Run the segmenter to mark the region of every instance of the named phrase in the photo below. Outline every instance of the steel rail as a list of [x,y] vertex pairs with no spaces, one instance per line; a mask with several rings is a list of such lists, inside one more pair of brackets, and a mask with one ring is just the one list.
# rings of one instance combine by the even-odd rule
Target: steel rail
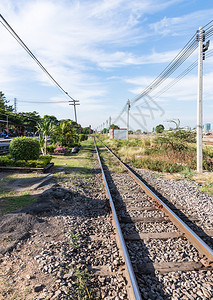
[[135,276],[131,262],[125,242],[120,226],[119,222],[115,208],[110,191],[108,185],[103,168],[100,157],[95,140],[94,136],[93,139],[95,147],[97,154],[98,159],[102,173],[103,178],[106,189],[109,199],[112,212],[116,227],[118,234],[119,239],[122,249],[124,257],[125,262],[127,267],[128,274],[131,282],[132,290],[133,288],[134,298],[136,300],[140,300],[142,299],[141,296],[137,282]]
[[208,260],[209,265],[213,263],[213,251],[196,233],[186,224],[163,202],[160,198],[156,195],[129,169],[112,151],[99,139],[98,139],[104,146],[119,162],[129,173],[137,182],[149,196],[157,202],[159,206],[159,208],[165,212],[174,224],[187,238],[195,247],[198,251],[204,255]]

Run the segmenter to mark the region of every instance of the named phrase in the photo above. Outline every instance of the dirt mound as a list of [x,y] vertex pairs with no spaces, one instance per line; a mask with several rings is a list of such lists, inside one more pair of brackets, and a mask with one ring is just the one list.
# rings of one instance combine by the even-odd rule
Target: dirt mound
[[45,215],[56,211],[60,208],[64,201],[68,200],[72,197],[71,193],[57,185],[43,192],[34,203],[24,208],[9,214],[7,214],[0,218],[0,254],[3,254],[7,252],[12,250],[16,246],[19,241],[26,239],[30,236],[30,232],[36,229],[39,231],[44,232],[48,222],[42,220],[40,217]]
[[67,200],[71,198],[71,195],[67,190],[60,187],[55,186],[43,192],[38,198],[36,202],[26,207],[19,211],[19,212],[23,212],[29,214],[42,216],[41,215],[48,213],[53,212],[58,209],[59,209],[63,201]]
[[20,241],[29,237],[30,235],[30,231],[35,227],[44,226],[44,221],[36,217],[29,214],[21,213],[10,213],[12,214],[7,214],[0,219],[0,239],[1,243],[0,248],[0,253],[3,254],[7,252],[7,251],[11,251],[17,244]]

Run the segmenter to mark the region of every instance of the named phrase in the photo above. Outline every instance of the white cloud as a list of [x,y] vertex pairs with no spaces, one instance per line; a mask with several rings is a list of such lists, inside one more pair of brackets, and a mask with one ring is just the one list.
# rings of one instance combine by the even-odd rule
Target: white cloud
[[[146,76],[144,72],[150,67],[146,66],[140,71],[143,76],[132,78],[122,74],[122,70],[130,66],[136,68],[143,65],[166,63],[170,62],[179,50],[165,51],[156,51],[154,46],[150,51],[151,46],[145,43],[156,34],[162,33],[167,34],[167,29],[172,30],[177,34],[183,29],[181,22],[187,23],[188,29],[191,25],[186,22],[188,16],[202,20],[203,16],[201,12],[175,18],[164,17],[160,22],[153,23],[149,28],[147,18],[173,5],[183,2],[182,0],[137,0],[133,1],[127,0],[96,0],[92,1],[84,0],[63,0],[59,1],[49,0],[0,0],[0,10],[2,14],[36,56],[51,74],[71,96],[81,100],[79,111],[93,110],[97,114],[103,110],[110,111],[111,103],[107,101],[112,89],[108,79],[116,77],[119,84],[128,84],[128,87],[136,85],[130,90],[135,94],[140,91],[151,82],[153,76]],[[7,94],[20,97],[34,94],[51,99],[58,91],[54,92],[51,81],[47,77],[9,34],[0,23],[0,36],[2,41],[0,49],[0,75],[1,89]],[[208,18],[210,11],[203,11]],[[52,110],[58,113],[57,108]],[[149,49],[145,52],[147,45]],[[137,48],[139,44],[141,48]]]
[[210,19],[211,21],[213,13],[213,9],[209,9],[207,10],[201,10],[197,11],[177,17],[170,18],[170,17],[165,16],[164,18],[157,22],[150,24],[150,29],[154,30],[156,34],[161,35],[181,35],[183,36],[190,31],[192,35],[198,30],[200,26],[203,26],[207,24]]

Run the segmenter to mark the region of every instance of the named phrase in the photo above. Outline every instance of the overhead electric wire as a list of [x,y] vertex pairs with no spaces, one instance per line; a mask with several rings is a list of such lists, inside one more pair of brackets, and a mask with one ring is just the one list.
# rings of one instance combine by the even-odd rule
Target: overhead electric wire
[[[131,105],[132,105],[144,96],[148,96],[148,94],[152,92],[156,88],[169,77],[167,76],[170,75],[189,57],[194,51],[198,46],[198,44],[196,38],[196,34],[192,36],[192,37],[189,41],[185,46],[172,61],[160,74],[147,88],[145,88],[143,92],[131,100]],[[197,66],[197,60],[193,63],[166,86],[163,89],[152,97],[157,98],[178,82],[190,72]],[[206,27],[205,37],[206,39],[212,36],[213,34],[213,25],[212,25],[207,28]],[[206,58],[213,56],[213,50],[209,50],[205,55]],[[115,120],[114,122],[116,122],[126,110],[126,104],[123,109],[119,115]],[[213,20],[207,24],[202,28],[204,28],[213,22]]]
[[[182,54],[180,55],[184,48],[182,49],[176,57],[177,58],[179,54],[180,56],[178,59],[170,69],[165,72],[165,71],[171,63],[168,65],[152,83],[152,84],[147,87],[141,94],[132,100],[131,101],[131,105],[132,105],[144,96],[148,95],[150,93],[148,92],[153,92],[154,88],[158,87],[160,84],[161,83],[167,79],[168,77],[160,77],[161,73],[162,74],[165,76],[166,76],[169,72],[171,76],[171,72],[172,73],[189,57],[196,48],[197,47],[196,43],[196,39],[186,50],[191,48],[190,52],[189,50],[189,55]],[[125,111],[126,109],[126,104],[123,109],[114,122],[116,123],[120,118]],[[194,38],[195,34],[191,39],[190,41]],[[155,83],[157,80],[158,78],[158,82],[156,83]],[[174,57],[173,62],[175,59]],[[175,84],[174,82],[173,86]],[[189,42],[186,44],[187,45]],[[153,87],[150,87],[151,86]]]
[[47,70],[36,57],[23,41],[18,35],[4,18],[0,13],[0,22],[6,29],[16,40],[24,49],[30,56],[39,66],[53,82],[60,90],[62,92],[66,94],[69,98],[75,102],[75,101],[62,87],[52,76]]
[[51,104],[60,103],[67,103],[67,101],[54,101],[56,102],[52,101],[53,102],[49,101],[42,101],[44,102],[36,101],[26,101],[18,100],[18,102],[25,103],[41,104],[48,104],[46,103],[50,104],[51,102]]
[[[164,93],[177,83],[184,77],[189,73],[196,67],[197,67],[198,60],[195,61],[195,62],[191,64],[191,65],[175,78],[166,86],[161,90],[151,97],[157,99],[158,98]],[[205,54],[205,58],[209,58],[209,57],[213,56],[213,49],[211,50]]]
[[212,28],[209,32],[207,32],[206,36],[205,34],[206,39],[212,36],[213,34],[213,30]]
[[192,64],[178,76],[174,79],[166,86],[160,91],[156,94],[151,97],[153,98],[158,98],[160,96],[173,86],[177,83],[190,72],[197,66],[197,61],[196,61]]
[[[213,23],[213,20],[212,20],[209,22],[204,26],[203,25],[203,29],[210,24]],[[213,26],[212,24],[211,26]]]
[[168,78],[168,76],[172,74],[188,57],[192,54],[197,47],[197,43],[195,37],[197,35],[194,35],[186,45],[176,56],[172,61],[159,75],[143,92],[136,97],[131,100],[131,104],[133,104],[143,97],[143,96],[157,87],[164,81]]

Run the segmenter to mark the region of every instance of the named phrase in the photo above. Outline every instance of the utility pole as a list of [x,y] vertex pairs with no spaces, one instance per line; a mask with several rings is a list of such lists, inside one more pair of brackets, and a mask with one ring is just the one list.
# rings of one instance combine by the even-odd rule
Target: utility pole
[[202,137],[203,117],[203,61],[205,58],[205,51],[207,51],[209,46],[209,41],[205,44],[202,43],[205,41],[205,37],[204,33],[203,28],[204,27],[200,26],[198,31],[197,32],[197,41],[199,42],[198,53],[198,84],[197,105],[197,172],[202,174],[203,170],[203,160],[202,141]]
[[14,112],[17,113],[17,98],[14,98]]
[[128,98],[127,105],[127,132],[126,139],[128,142],[128,138],[129,124],[129,117],[130,105],[130,101]]
[[69,105],[73,105],[74,107],[75,122],[77,123],[77,116],[76,109],[76,105],[80,105],[80,103],[75,103],[80,101],[78,100],[73,100],[75,99],[69,101]]
[[109,129],[111,125],[111,115],[109,118]]

